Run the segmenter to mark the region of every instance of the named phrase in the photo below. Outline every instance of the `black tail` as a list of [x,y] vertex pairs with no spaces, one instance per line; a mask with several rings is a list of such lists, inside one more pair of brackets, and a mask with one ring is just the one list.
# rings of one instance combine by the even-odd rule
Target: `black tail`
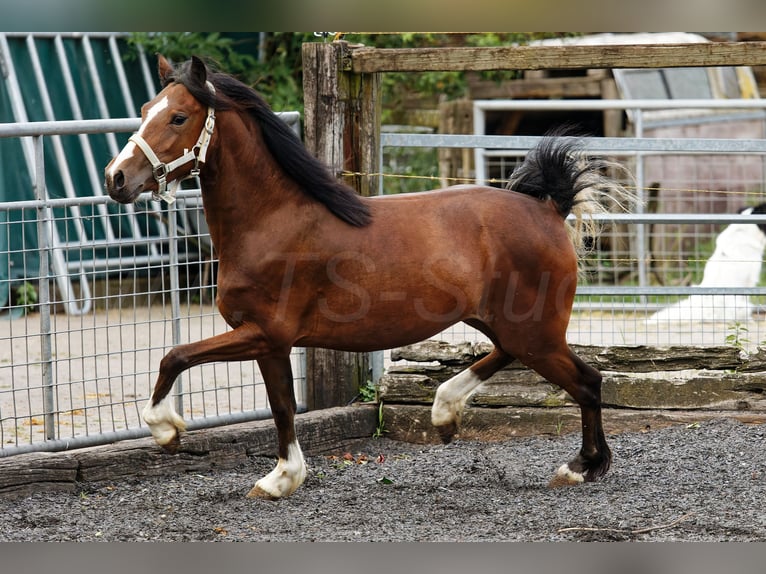
[[[548,131],[538,145],[528,153],[523,163],[511,174],[508,189],[543,200],[552,200],[563,217],[567,217],[578,202],[578,194],[587,188],[594,187],[604,188],[605,178],[601,173],[609,162],[585,156],[582,152],[581,135],[570,126],[563,126]],[[611,187],[615,184],[610,181],[607,187]]]
[[521,165],[511,174],[508,189],[540,199],[552,201],[563,219],[573,212],[576,217],[572,238],[576,246],[580,247],[587,236],[594,237],[600,232],[592,214],[616,211],[627,211],[637,198],[617,182],[606,176],[607,168],[627,173],[626,169],[618,163],[599,158],[592,158],[583,153],[581,137],[570,125],[548,131],[538,145],[529,152]]

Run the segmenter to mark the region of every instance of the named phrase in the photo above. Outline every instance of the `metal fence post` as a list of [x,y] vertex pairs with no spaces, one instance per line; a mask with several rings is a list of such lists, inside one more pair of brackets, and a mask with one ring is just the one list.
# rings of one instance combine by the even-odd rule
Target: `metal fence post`
[[[637,224],[636,229],[637,259],[637,263],[639,286],[644,287],[649,286],[648,273],[648,240],[645,224]],[[636,214],[643,214],[646,199],[645,195],[644,158],[644,153],[638,152],[636,156],[635,181],[636,189],[636,195],[638,199],[635,209]],[[635,138],[644,138],[643,115],[643,111],[640,107],[634,110],[634,120]],[[641,295],[641,302],[645,304],[648,300],[646,295]]]
[[39,135],[34,137],[34,165],[35,179],[33,183],[35,197],[38,201],[37,210],[37,219],[38,247],[40,251],[39,262],[39,276],[38,299],[40,314],[40,326],[41,361],[43,393],[43,407],[45,435],[47,440],[52,440],[56,438],[56,429],[54,417],[55,405],[53,369],[51,316],[50,275],[50,254],[52,247],[50,228],[53,224],[51,209],[48,203],[45,185],[45,173],[43,136]]
[[[179,266],[178,225],[177,219],[178,215],[177,202],[168,204],[169,262],[170,285],[172,342],[174,346],[181,344],[181,326]],[[174,387],[175,399],[176,412],[183,413],[184,404],[183,397],[183,375],[178,375]]]

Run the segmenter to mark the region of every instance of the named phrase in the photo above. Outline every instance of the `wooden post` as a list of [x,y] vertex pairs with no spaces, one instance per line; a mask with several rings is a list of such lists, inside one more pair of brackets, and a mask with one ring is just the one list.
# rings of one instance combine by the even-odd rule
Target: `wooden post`
[[[302,48],[303,70],[305,144],[309,150],[362,195],[368,196],[378,194],[379,176],[371,175],[379,172],[380,90],[380,75],[376,73],[354,73],[350,71],[350,46],[345,42],[303,44]],[[353,399],[370,376],[368,355],[322,349],[306,349],[307,405],[311,410],[345,405]]]

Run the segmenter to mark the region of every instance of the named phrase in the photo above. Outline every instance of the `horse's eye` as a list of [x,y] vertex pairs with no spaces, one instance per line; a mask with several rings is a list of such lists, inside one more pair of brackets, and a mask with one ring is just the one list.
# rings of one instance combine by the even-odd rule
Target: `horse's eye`
[[183,115],[179,114],[177,114],[173,116],[171,120],[171,124],[177,126],[183,125],[187,119],[187,117]]

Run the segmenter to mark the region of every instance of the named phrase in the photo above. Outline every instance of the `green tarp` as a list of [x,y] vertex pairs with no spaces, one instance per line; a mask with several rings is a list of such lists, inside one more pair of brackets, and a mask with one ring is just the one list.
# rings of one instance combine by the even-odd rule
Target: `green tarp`
[[[105,115],[99,110],[97,90],[82,35],[65,35],[58,39],[42,35],[34,38],[34,50],[30,50],[28,36],[5,34],[7,52],[0,50],[2,74],[0,81],[0,123],[13,123],[21,121],[77,120],[75,107],[79,107],[82,119],[102,119]],[[0,309],[9,303],[9,295],[26,277],[39,277],[39,264],[34,210],[0,211]],[[108,37],[102,34],[88,38],[98,82],[101,86],[108,109],[108,118],[137,117],[141,106],[157,88],[156,84],[148,87],[138,59],[122,60],[133,102],[131,110],[122,93]],[[70,174],[75,195],[80,197],[96,195],[101,184],[101,174],[89,173],[85,155],[92,151],[93,164],[101,170],[112,156],[105,134],[88,135],[89,151],[78,136],[61,136],[60,141],[66,156],[66,168]],[[0,138],[0,203],[34,199],[30,169],[19,138]],[[76,222],[82,223],[88,239],[105,239],[105,225],[113,225],[115,232],[130,237],[129,227],[120,217],[100,218],[96,206],[79,207],[83,219],[74,220],[69,209],[54,210],[58,234],[62,241],[77,240]],[[49,136],[45,141],[46,184],[49,198],[67,197],[65,183]],[[12,105],[10,69],[15,73],[27,118],[22,118]],[[45,102],[35,75],[35,66],[39,61],[53,113],[53,119],[46,114]],[[67,252],[67,258],[107,256],[106,249]],[[67,89],[68,78],[62,65],[62,58],[70,70],[71,84],[76,94],[76,104],[72,104]],[[122,55],[131,52],[123,39],[118,39],[118,47]],[[118,145],[123,146],[129,134],[117,134]],[[110,213],[117,213],[117,207],[108,207]],[[153,58],[149,63],[153,73],[154,63]]]

